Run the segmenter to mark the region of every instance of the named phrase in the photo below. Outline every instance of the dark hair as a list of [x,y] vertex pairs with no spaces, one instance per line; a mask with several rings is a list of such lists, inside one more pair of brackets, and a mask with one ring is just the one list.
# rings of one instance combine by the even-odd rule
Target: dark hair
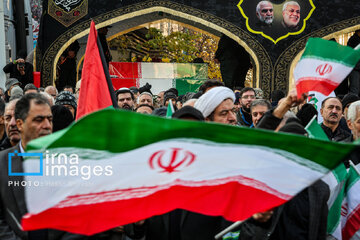
[[240,92],[240,98],[242,98],[242,96],[245,92],[249,91],[253,91],[254,93],[255,94],[256,94],[255,90],[253,88],[249,87],[247,87],[243,88]]
[[267,107],[269,111],[271,108],[271,104],[268,100],[262,99],[257,99],[253,101],[250,106],[250,110],[251,112],[252,108],[259,105]]
[[0,116],[3,116],[4,115],[5,107],[5,102],[1,97],[0,100]]
[[130,93],[131,97],[133,101],[135,100],[134,95],[130,89],[126,88],[122,88],[118,89],[115,93],[116,95],[116,99],[118,99],[118,96],[119,94]]
[[285,93],[283,91],[279,90],[274,90],[273,92],[272,90],[271,97],[271,101],[276,102],[277,102],[281,99],[285,97]]
[[150,105],[146,104],[140,104],[135,110],[136,112],[139,108],[144,107],[148,107],[153,111],[154,111],[154,107]]
[[199,87],[199,91],[203,92],[204,93],[205,93],[207,89],[218,86],[225,86],[224,83],[218,80],[214,79],[209,79],[211,80],[207,80]]
[[338,100],[339,101],[341,106],[342,106],[342,102],[340,98],[336,97],[326,97],[328,98],[324,99],[321,105],[321,109],[323,109],[327,100],[332,99],[333,99],[333,98]]
[[15,106],[15,119],[22,119],[24,122],[26,118],[27,118],[30,107],[31,102],[34,101],[35,104],[38,105],[42,105],[46,104],[50,107],[51,107],[50,104],[46,98],[42,95],[38,93],[29,93],[20,98],[17,102]]
[[63,90],[66,88],[71,88],[74,94],[75,92],[74,86],[73,88],[71,85],[67,85],[65,86],[64,86]]
[[39,90],[34,84],[30,83],[26,85],[25,85],[24,89],[24,93],[29,90],[34,90],[32,89],[37,90],[38,93],[39,91]]

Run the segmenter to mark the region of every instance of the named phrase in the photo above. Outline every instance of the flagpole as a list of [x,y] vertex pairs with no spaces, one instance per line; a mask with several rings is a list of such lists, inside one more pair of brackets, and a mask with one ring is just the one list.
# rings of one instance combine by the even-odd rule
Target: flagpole
[[234,223],[219,233],[215,236],[215,239],[220,239],[225,235],[241,225],[244,222],[242,221],[238,221]]
[[100,40],[98,32],[97,33],[97,43],[100,55],[100,56],[106,79],[109,90],[110,95],[112,102],[114,108],[119,108],[119,106],[118,106],[115,94],[110,76],[108,67],[107,62],[106,62],[104,53]]

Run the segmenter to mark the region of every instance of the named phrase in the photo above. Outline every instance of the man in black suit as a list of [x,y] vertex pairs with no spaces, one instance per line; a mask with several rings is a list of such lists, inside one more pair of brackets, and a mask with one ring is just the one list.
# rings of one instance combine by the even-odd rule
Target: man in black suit
[[[52,114],[50,105],[46,98],[39,94],[35,93],[31,93],[23,96],[16,104],[15,109],[15,115],[17,127],[20,132],[21,139],[19,143],[13,147],[0,152],[0,163],[2,167],[0,169],[0,239],[35,239],[39,240],[44,239],[48,239],[46,230],[27,232],[21,231],[21,219],[27,212],[24,193],[24,189],[21,184],[24,180],[23,176],[9,176],[8,170],[9,164],[8,154],[17,151],[17,153],[23,153],[28,142],[36,138],[47,135],[52,133]],[[11,159],[11,173],[19,173],[23,172],[22,158],[16,154]]]

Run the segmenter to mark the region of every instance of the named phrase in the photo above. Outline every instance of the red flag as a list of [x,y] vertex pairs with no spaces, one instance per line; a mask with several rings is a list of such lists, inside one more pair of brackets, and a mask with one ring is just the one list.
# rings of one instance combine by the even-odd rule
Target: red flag
[[110,106],[114,106],[114,101],[112,97],[114,91],[112,85],[109,85],[108,77],[110,79],[106,62],[104,65],[104,60],[101,55],[102,52],[101,45],[99,50],[98,39],[98,35],[96,30],[94,21],[91,22],[89,37],[88,38],[84,61],[83,65],[82,76],[77,112],[76,116],[76,120],[92,112],[109,107]]

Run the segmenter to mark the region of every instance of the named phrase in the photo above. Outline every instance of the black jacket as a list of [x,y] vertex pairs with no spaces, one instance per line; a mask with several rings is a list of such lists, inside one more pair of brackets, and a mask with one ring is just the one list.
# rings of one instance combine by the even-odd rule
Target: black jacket
[[27,62],[25,62],[25,75],[21,75],[17,68],[17,64],[15,64],[11,62],[4,67],[3,70],[6,73],[10,73],[10,78],[15,78],[22,84],[21,87],[24,88],[26,84],[31,83],[33,83],[33,65]]
[[321,126],[328,138],[332,141],[339,142],[343,141],[351,136],[351,134],[345,130],[339,125],[333,133],[330,128],[326,127],[322,122]]

